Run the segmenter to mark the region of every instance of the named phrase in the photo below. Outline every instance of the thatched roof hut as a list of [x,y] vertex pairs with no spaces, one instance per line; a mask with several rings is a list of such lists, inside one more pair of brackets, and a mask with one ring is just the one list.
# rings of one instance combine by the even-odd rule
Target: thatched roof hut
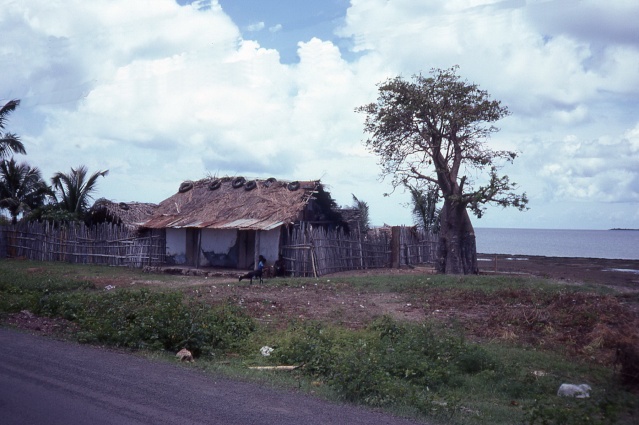
[[301,221],[330,225],[344,225],[340,215],[336,210],[336,204],[319,180],[311,181],[283,181],[272,178],[248,180],[242,177],[224,177],[222,178],[208,178],[197,181],[187,181],[181,184],[177,193],[160,203],[152,217],[143,223],[143,227],[152,229],[167,228],[233,229],[244,230],[269,230]]
[[103,198],[97,199],[89,211],[87,222],[88,221],[90,225],[105,222],[123,225],[130,228],[137,228],[154,214],[158,206],[157,204],[136,202],[114,202]]

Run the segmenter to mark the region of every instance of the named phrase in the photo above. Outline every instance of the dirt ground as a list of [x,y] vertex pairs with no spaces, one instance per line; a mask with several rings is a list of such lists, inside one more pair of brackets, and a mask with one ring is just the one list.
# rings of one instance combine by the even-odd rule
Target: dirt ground
[[[178,276],[168,281],[157,279],[151,273],[148,280],[115,281],[102,278],[94,281],[95,285],[109,290],[114,288],[165,285],[177,288],[182,287],[193,297],[213,304],[231,302],[243,307],[255,320],[270,326],[283,326],[292,319],[316,319],[354,328],[364,327],[377,317],[386,314],[401,320],[422,321],[430,317],[447,326],[462,327],[469,338],[480,340],[505,340],[566,351],[587,357],[602,363],[614,362],[615,348],[621,341],[637,344],[639,324],[639,260],[620,260],[523,256],[493,256],[479,255],[480,273],[507,276],[538,276],[573,285],[592,284],[606,286],[616,290],[609,296],[592,292],[560,293],[544,299],[525,287],[489,295],[477,291],[429,288],[428,281],[432,279],[433,269],[424,267],[344,272],[328,275],[299,284],[285,285],[287,279],[278,279],[278,285],[269,284],[269,278],[263,284],[239,282],[235,274],[213,273],[209,276]],[[343,281],[349,276],[396,276],[405,274],[421,275],[424,279],[424,288],[405,292],[389,293],[353,288]],[[39,318],[26,311],[8,317],[9,324],[42,333],[59,334],[73,332],[73,324],[57,319]]]

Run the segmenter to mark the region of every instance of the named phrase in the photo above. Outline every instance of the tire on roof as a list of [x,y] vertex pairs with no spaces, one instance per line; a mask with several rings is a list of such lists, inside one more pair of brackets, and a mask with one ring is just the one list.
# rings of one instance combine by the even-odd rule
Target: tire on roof
[[233,179],[232,183],[232,187],[234,188],[238,188],[243,186],[246,181],[247,180],[243,177],[240,176]]
[[183,193],[187,192],[193,188],[193,186],[194,186],[192,181],[186,181],[182,183],[181,184],[179,188],[179,193]]
[[246,183],[244,187],[246,191],[249,191],[255,189],[257,186],[257,184],[255,180],[251,180]]
[[215,190],[219,189],[221,187],[222,181],[219,179],[215,179],[209,184],[208,189],[212,191]]
[[289,191],[295,191],[299,189],[300,188],[300,184],[299,181],[294,181],[289,183],[288,183],[287,187]]
[[275,179],[277,178],[271,177],[270,177],[263,182],[263,186],[268,188],[269,187],[278,180]]

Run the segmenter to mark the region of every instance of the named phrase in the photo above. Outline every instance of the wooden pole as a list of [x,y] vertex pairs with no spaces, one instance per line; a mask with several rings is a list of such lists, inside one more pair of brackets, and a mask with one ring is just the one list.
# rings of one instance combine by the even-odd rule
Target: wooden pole
[[399,226],[392,226],[391,229],[391,268],[400,268],[400,260],[401,254],[400,243],[401,235],[400,237],[401,229]]

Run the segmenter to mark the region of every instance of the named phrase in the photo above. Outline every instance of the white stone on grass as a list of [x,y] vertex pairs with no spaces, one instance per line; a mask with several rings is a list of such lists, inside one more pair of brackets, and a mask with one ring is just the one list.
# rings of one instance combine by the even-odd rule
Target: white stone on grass
[[582,398],[586,398],[590,397],[590,391],[593,389],[587,384],[581,384],[577,385],[564,383],[565,384],[561,384],[557,393],[558,396],[569,397]]

